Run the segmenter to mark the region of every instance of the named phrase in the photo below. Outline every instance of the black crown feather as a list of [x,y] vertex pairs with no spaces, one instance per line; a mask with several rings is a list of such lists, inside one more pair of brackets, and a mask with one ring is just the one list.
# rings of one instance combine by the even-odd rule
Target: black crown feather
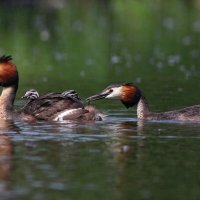
[[12,56],[11,55],[5,56],[7,55],[4,55],[0,57],[0,63],[3,63],[8,62],[12,60]]

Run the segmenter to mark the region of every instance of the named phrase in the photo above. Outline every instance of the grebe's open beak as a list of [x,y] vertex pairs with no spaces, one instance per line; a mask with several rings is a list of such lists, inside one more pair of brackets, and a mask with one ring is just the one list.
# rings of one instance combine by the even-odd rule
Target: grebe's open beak
[[109,92],[102,92],[104,93],[97,94],[90,97],[85,100],[89,103],[93,101],[97,101],[96,100],[107,98],[105,97],[107,96],[111,93]]

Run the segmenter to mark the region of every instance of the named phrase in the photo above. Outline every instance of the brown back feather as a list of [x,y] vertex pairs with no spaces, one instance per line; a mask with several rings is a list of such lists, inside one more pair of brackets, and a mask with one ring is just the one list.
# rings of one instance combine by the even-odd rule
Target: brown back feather
[[77,100],[76,101],[73,99],[69,97],[64,96],[60,93],[49,93],[49,94],[42,96],[36,99],[30,101],[22,108],[22,112],[28,115],[32,115],[33,116],[37,119],[44,120],[51,120],[55,118],[59,113],[67,109],[71,109],[82,108],[84,107],[82,102]]

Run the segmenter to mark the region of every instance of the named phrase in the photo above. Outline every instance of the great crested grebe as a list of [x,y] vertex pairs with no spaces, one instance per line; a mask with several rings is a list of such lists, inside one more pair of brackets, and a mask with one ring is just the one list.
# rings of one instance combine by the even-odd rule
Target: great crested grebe
[[193,121],[200,121],[200,105],[196,105],[189,107],[172,111],[156,113],[150,112],[148,104],[146,99],[143,95],[141,91],[138,87],[131,83],[123,83],[119,84],[113,84],[104,89],[100,94],[97,94],[86,99],[89,103],[90,102],[97,100],[106,98],[107,99],[116,99],[121,100],[121,101],[125,106],[127,108],[137,105],[137,115],[138,119],[151,120],[181,120],[186,121],[184,120]]
[[16,94],[18,87],[18,80],[19,82],[18,72],[15,64],[10,61],[12,60],[11,56],[7,56],[3,55],[5,56],[0,57],[0,84],[3,88],[0,98],[0,119],[10,120],[14,119],[25,120],[49,120],[53,121],[72,120],[76,119],[87,120],[101,120],[99,113],[91,106],[86,106],[85,108],[80,98],[75,98],[78,96],[71,93],[71,95],[67,94],[68,91],[61,93],[51,93],[41,96],[38,94],[32,99],[22,108],[18,110],[14,110],[13,106]]

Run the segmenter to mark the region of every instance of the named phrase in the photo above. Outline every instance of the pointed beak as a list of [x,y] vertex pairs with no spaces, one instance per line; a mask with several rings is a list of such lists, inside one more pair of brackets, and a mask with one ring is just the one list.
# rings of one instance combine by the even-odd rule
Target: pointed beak
[[87,102],[89,103],[93,101],[97,101],[96,100],[107,98],[105,97],[107,96],[111,93],[106,92],[108,93],[102,93],[94,95],[86,99]]

